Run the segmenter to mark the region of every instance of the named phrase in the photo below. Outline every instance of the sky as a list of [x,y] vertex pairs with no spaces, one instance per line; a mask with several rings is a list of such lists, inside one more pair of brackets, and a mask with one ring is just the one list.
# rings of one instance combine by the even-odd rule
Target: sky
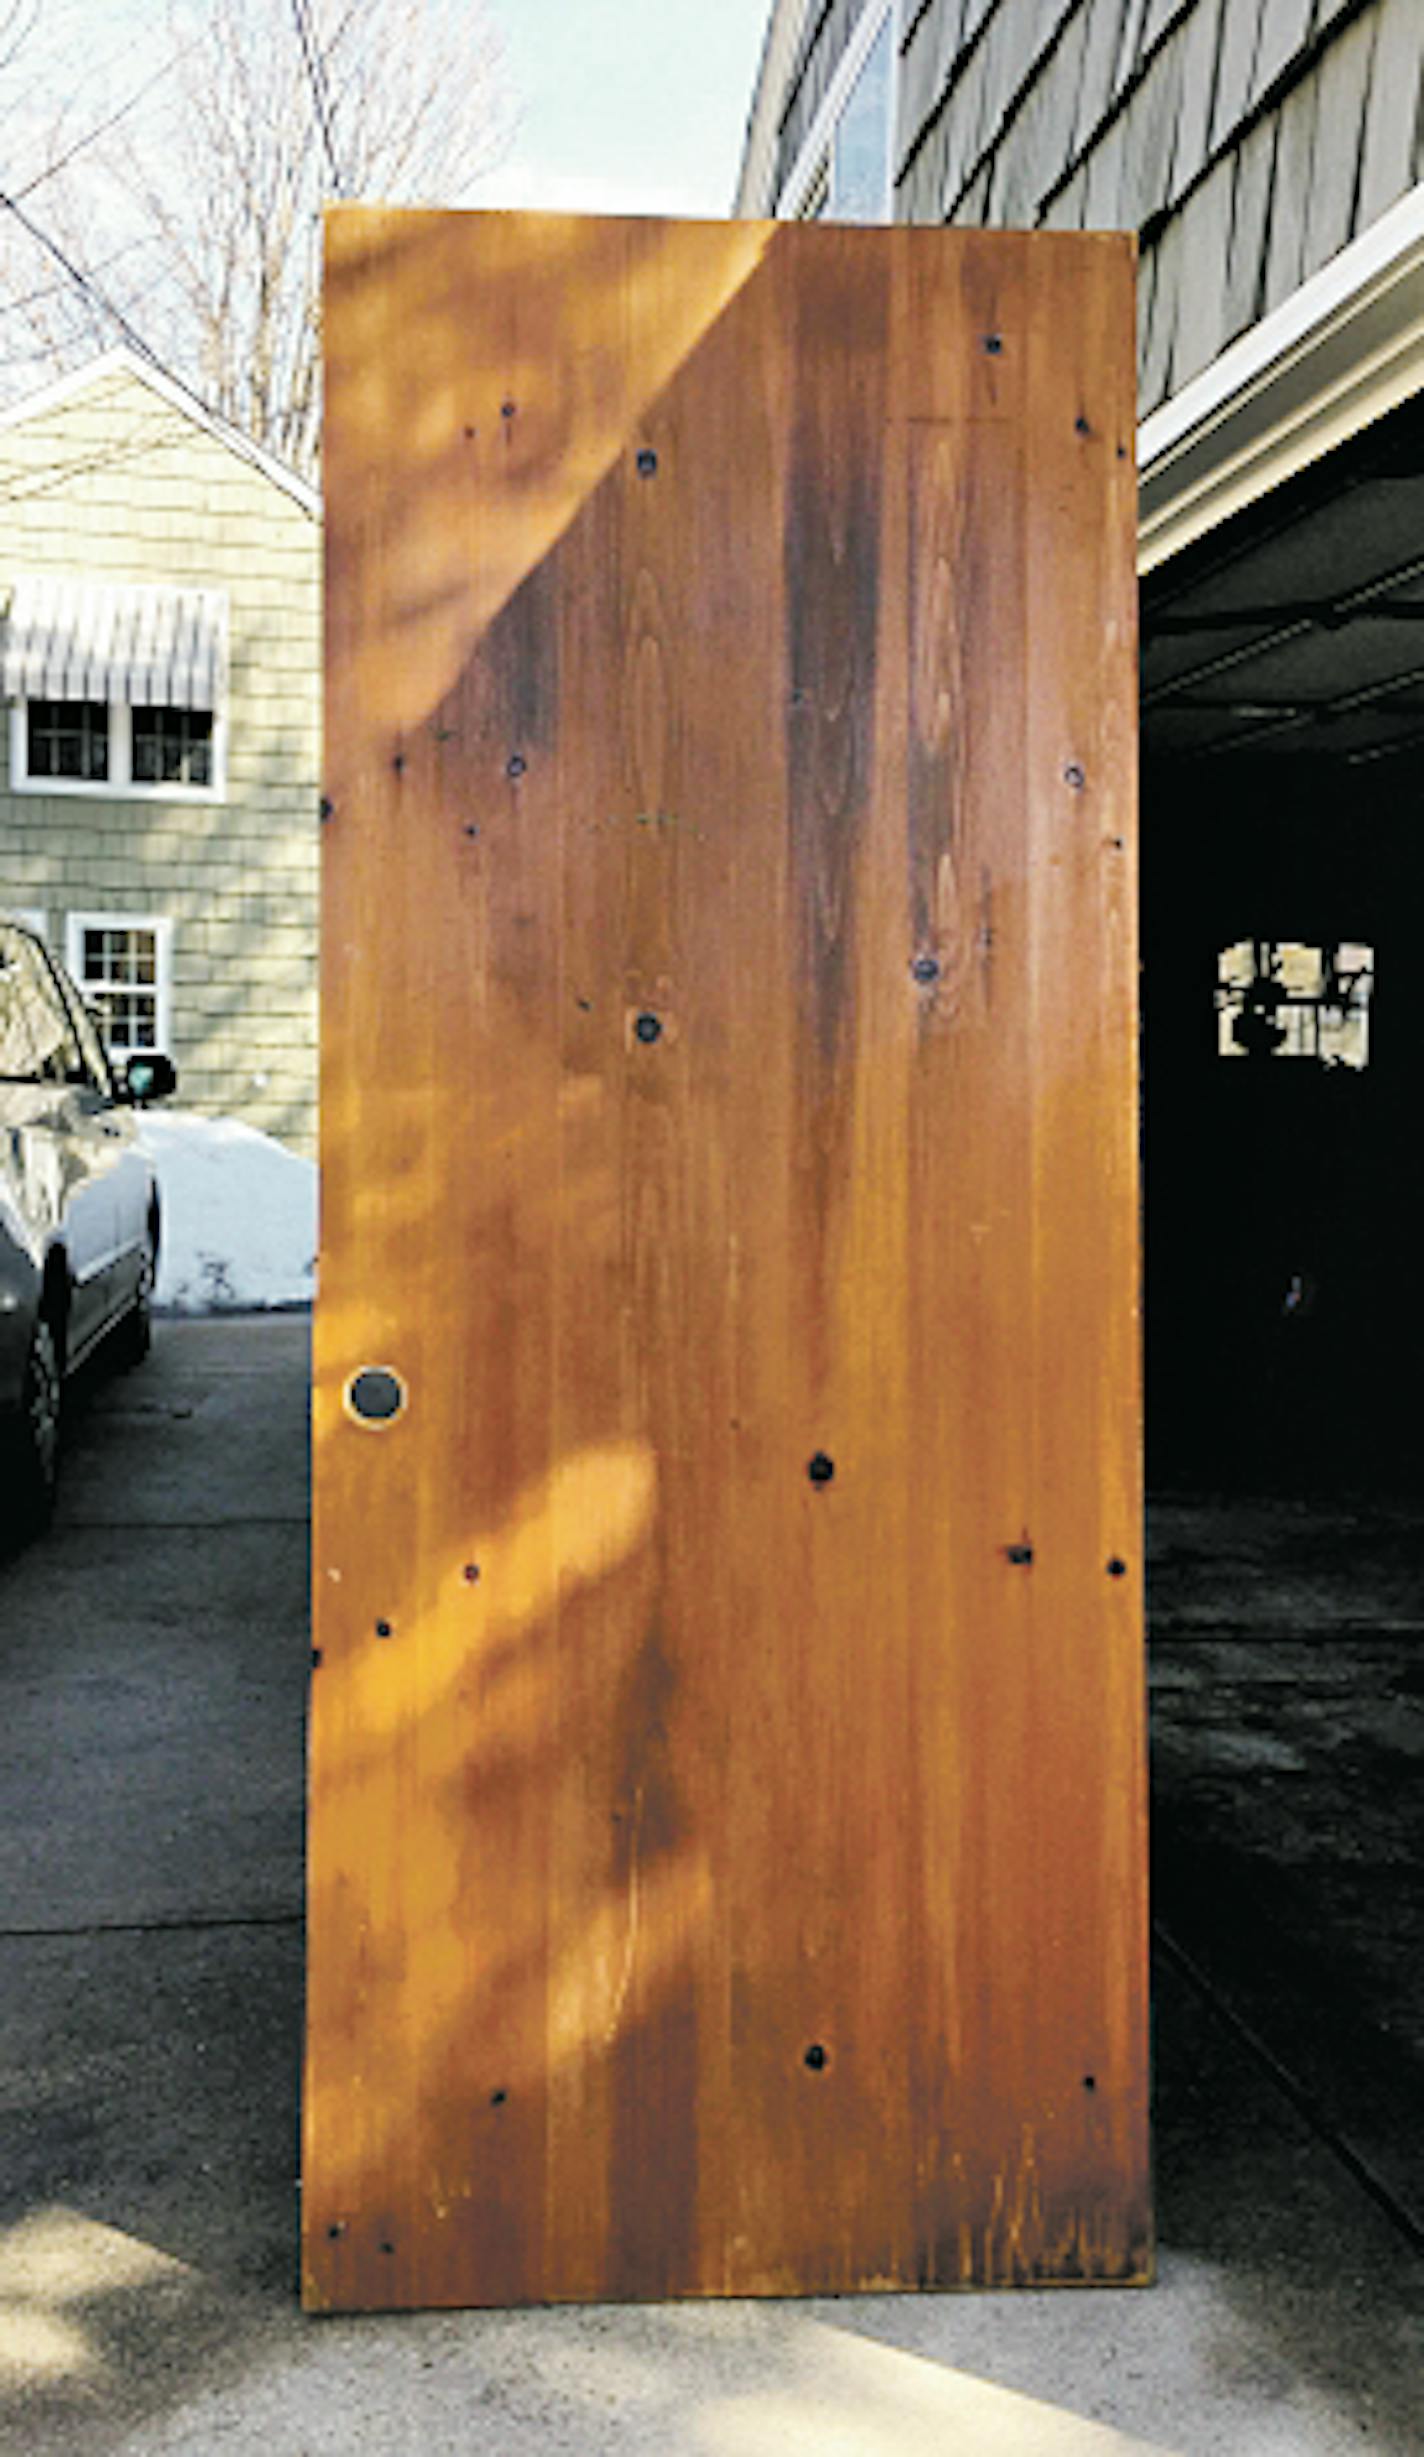
[[[772,0],[469,0],[500,34],[516,123],[504,162],[462,201],[491,206],[721,216],[730,214],[749,106]],[[25,66],[48,50],[62,91],[88,78],[108,99],[131,88],[165,47],[168,0],[43,0]]]
[[504,37],[506,65],[520,118],[505,164],[482,183],[471,201],[487,205],[720,216],[729,213],[770,0],[487,0]]

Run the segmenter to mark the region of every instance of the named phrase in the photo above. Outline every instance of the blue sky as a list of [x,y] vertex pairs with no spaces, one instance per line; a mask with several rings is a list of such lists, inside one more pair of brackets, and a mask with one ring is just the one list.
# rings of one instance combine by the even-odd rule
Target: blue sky
[[721,216],[729,211],[770,0],[487,0],[504,36],[507,68],[521,116],[509,156],[471,197],[476,204]]

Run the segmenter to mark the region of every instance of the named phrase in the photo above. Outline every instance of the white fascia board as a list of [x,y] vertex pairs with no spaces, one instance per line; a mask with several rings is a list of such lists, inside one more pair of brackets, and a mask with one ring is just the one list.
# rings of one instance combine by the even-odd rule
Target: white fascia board
[[322,496],[296,473],[200,401],[177,379],[153,364],[127,344],[121,344],[93,358],[74,371],[25,394],[0,411],[0,432],[60,408],[100,382],[124,374],[137,380],[277,486],[317,522],[322,518]]
[[1424,387],[1424,190],[1421,183],[1139,427],[1139,572],[1145,574]]

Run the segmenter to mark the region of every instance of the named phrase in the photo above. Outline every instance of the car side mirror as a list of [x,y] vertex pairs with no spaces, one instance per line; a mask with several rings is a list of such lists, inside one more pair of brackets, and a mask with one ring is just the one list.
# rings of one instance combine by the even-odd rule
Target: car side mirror
[[124,1063],[120,1079],[122,1097],[133,1105],[142,1107],[153,1101],[171,1096],[177,1089],[177,1073],[172,1061],[158,1052],[130,1056]]

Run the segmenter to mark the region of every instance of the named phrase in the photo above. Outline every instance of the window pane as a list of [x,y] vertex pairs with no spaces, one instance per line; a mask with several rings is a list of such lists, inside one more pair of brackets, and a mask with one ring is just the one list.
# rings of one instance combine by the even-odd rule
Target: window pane
[[1373,982],[1373,950],[1355,941],[1323,947],[1293,942],[1242,941],[1218,951],[1216,997],[1218,1054],[1230,1058],[1298,1058],[1333,1067],[1364,1068],[1369,1062],[1368,1018]]
[[50,777],[103,782],[109,775],[108,708],[104,703],[37,701],[27,704],[27,773],[34,778]]
[[886,217],[890,143],[891,27],[888,15],[853,85],[836,128],[833,159],[831,211],[835,219],[858,222],[878,222]]
[[152,927],[134,926],[84,928],[81,935],[81,962],[77,979],[85,1002],[97,1012],[108,1049],[117,1055],[158,1046],[158,934]]
[[94,1021],[82,1004],[65,989],[65,1004],[76,1039],[87,1078],[92,1086],[109,1095],[113,1088],[102,1041]]
[[213,720],[211,712],[161,707],[136,707],[132,713],[132,770],[134,782],[204,785],[211,783],[211,744]]

